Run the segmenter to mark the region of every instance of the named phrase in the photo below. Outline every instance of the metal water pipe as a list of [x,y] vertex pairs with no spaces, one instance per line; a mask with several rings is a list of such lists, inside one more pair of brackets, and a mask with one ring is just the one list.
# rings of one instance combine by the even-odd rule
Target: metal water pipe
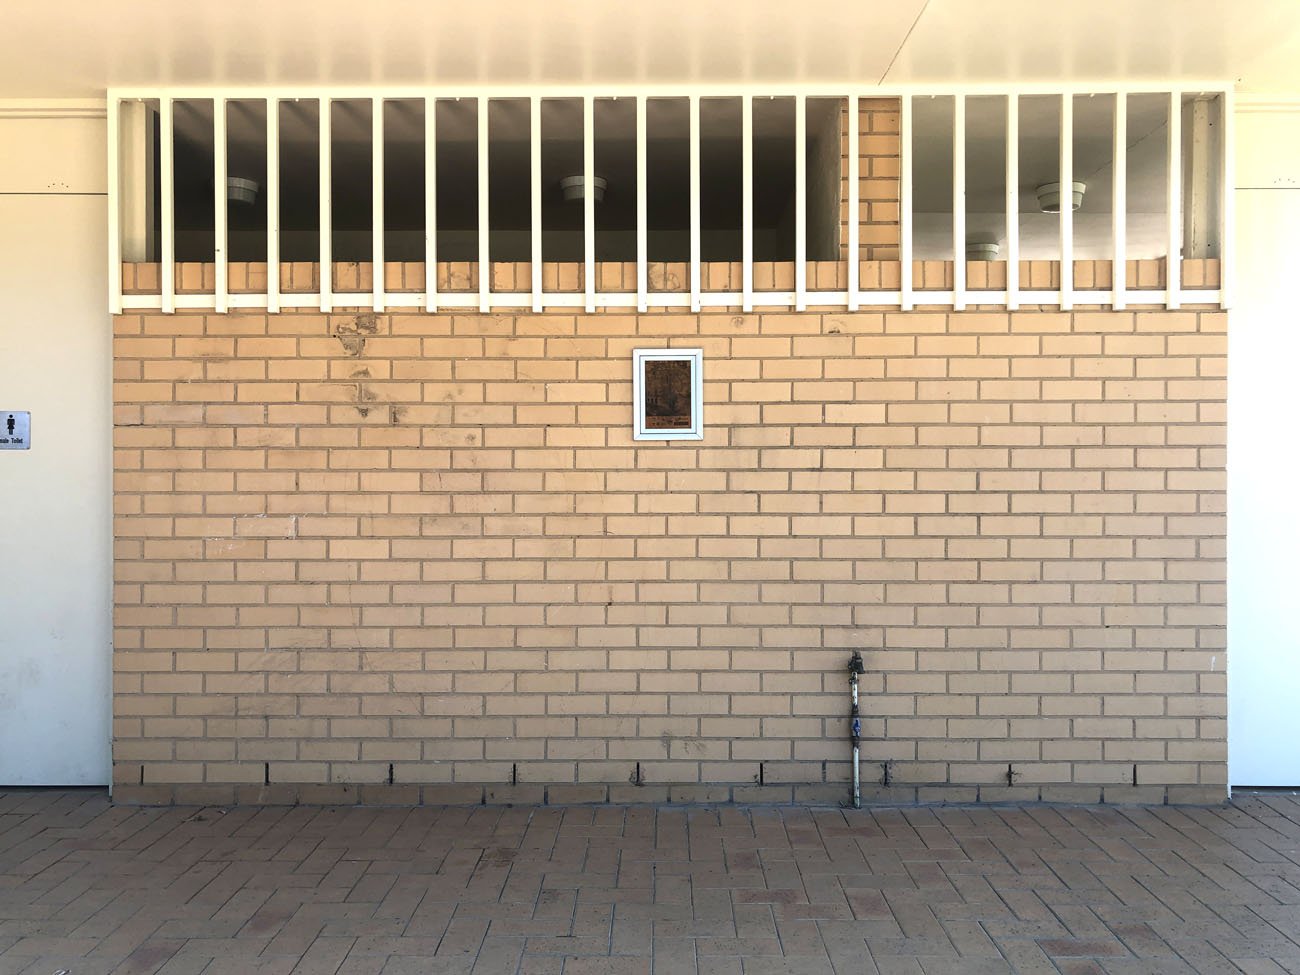
[[851,690],[851,715],[850,738],[852,745],[852,789],[851,800],[854,808],[861,808],[860,779],[860,751],[861,725],[859,707],[859,676],[865,673],[864,663],[860,652],[854,651],[848,663],[849,679]]

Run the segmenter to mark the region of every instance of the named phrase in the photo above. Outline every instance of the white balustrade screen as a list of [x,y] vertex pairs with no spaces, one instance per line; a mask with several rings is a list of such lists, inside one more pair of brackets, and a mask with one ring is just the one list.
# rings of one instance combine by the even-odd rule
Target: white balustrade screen
[[[1012,91],[984,89],[537,91],[116,89],[108,92],[110,309],[375,309],[673,309],[995,307],[1229,304],[1232,275],[1231,87],[1221,82],[1169,90],[1106,85]],[[889,247],[870,250],[893,270],[863,282],[866,252],[859,215],[872,206],[897,207]],[[897,104],[893,132],[863,131],[861,106],[887,106]],[[339,261],[369,266],[368,287],[337,289],[333,269]],[[123,267],[156,265],[156,289],[123,288]],[[423,281],[417,288],[387,286],[393,264],[424,265]],[[897,203],[864,199],[864,180],[882,176],[897,183]],[[231,263],[265,267],[265,285],[231,288]],[[314,264],[313,287],[282,288],[283,267]],[[791,271],[775,285],[756,286],[755,267],[785,263]],[[578,284],[562,288],[546,276],[552,262],[578,268]],[[199,287],[178,286],[178,267],[210,267]],[[456,287],[440,287],[439,262],[467,269]],[[721,290],[707,283],[714,264],[736,269]],[[686,273],[652,281],[652,269],[669,262]],[[816,267],[832,263],[842,269],[830,288]],[[495,266],[528,268],[495,283]],[[606,263],[629,269],[606,279]]]

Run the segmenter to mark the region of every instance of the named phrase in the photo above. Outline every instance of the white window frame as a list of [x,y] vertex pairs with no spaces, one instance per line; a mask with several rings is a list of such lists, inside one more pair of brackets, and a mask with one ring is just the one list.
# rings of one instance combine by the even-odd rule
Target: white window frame
[[[634,418],[633,439],[639,441],[668,440],[702,440],[704,436],[703,429],[703,349],[633,349],[633,404]],[[646,363],[653,361],[688,361],[691,365],[692,400],[691,405],[691,427],[685,430],[648,429],[645,424],[644,377]]]

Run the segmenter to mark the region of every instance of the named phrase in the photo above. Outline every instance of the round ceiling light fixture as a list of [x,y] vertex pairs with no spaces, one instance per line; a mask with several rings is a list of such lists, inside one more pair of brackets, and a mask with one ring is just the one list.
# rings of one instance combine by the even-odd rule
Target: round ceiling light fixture
[[966,248],[966,260],[971,261],[991,261],[996,259],[1000,249],[998,243],[993,241],[968,241]]
[[[1059,213],[1061,208],[1061,183],[1059,181],[1042,184],[1036,187],[1035,192],[1041,213]],[[1077,211],[1080,207],[1086,189],[1086,184],[1075,180],[1071,185],[1071,211]]]
[[255,204],[260,185],[257,181],[240,177],[231,176],[226,179],[228,201],[243,204]]
[[[567,176],[560,180],[560,187],[565,201],[584,201],[585,176],[580,174]],[[602,202],[607,185],[606,179],[598,176],[592,176],[593,198],[596,203]]]

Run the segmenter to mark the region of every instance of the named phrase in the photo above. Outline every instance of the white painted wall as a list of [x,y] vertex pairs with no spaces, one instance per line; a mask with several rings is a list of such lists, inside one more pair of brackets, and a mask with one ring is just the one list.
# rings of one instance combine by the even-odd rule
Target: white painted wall
[[1238,786],[1300,786],[1300,558],[1300,398],[1296,371],[1300,360],[1300,304],[1295,287],[1300,268],[1300,102],[1288,103],[1239,103],[1236,121],[1237,298],[1229,318],[1228,591],[1229,781]]
[[0,254],[0,409],[31,411],[31,450],[0,452],[0,785],[104,785],[110,776],[111,610],[111,326],[106,299],[105,122],[84,113],[0,106]]

